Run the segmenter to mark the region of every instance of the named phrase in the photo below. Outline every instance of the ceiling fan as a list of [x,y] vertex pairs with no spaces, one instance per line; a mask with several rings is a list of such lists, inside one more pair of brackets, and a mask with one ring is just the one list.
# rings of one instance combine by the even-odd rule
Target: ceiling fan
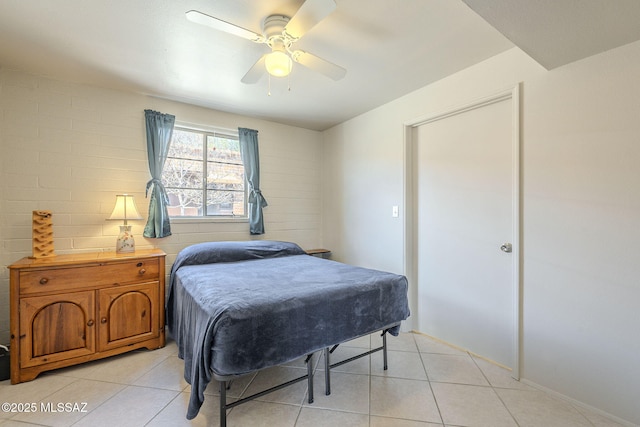
[[272,51],[263,55],[248,71],[240,81],[249,84],[256,83],[261,77],[265,70],[271,75],[278,77],[287,76],[292,70],[292,60],[335,80],[339,80],[345,76],[347,70],[337,65],[305,51],[293,49],[294,44],[308,31],[333,11],[336,7],[335,0],[306,0],[298,10],[293,17],[277,14],[267,16],[263,22],[262,35],[195,10],[186,11],[187,20],[200,24],[247,39],[256,43],[266,44]]

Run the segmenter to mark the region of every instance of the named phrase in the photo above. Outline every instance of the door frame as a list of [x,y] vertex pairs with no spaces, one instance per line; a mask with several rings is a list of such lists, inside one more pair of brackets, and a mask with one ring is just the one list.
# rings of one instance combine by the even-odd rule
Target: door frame
[[[405,272],[410,284],[409,291],[410,307],[416,318],[419,317],[418,308],[417,269],[414,235],[415,225],[415,205],[413,159],[413,130],[420,126],[505,100],[511,100],[512,178],[512,217],[513,221],[512,262],[512,289],[513,293],[512,308],[514,330],[512,331],[513,343],[512,378],[520,379],[521,357],[522,308],[521,241],[521,140],[520,117],[521,113],[520,98],[520,83],[511,87],[472,101],[434,113],[412,119],[403,123],[404,131],[404,176],[403,180],[404,192],[404,225],[403,223]],[[416,328],[419,323],[416,319],[412,323]]]

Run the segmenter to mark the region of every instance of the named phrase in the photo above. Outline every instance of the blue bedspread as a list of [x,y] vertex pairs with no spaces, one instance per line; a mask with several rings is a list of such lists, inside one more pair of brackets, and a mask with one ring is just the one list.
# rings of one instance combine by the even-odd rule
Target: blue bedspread
[[327,347],[392,326],[391,334],[397,335],[400,322],[409,316],[406,277],[395,274],[351,266],[310,256],[293,243],[265,241],[204,243],[189,247],[180,252],[172,268],[166,321],[179,349],[179,356],[185,360],[185,378],[192,388],[187,418],[191,419],[196,416],[204,399],[204,390],[212,378],[224,379],[281,364]]

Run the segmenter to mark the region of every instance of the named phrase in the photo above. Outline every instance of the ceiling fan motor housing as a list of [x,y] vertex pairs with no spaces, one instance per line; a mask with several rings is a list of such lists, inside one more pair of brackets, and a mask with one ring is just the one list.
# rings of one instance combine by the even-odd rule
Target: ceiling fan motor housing
[[283,35],[284,29],[290,19],[288,16],[282,15],[271,15],[266,17],[263,24],[263,35],[268,39],[275,37],[280,37]]

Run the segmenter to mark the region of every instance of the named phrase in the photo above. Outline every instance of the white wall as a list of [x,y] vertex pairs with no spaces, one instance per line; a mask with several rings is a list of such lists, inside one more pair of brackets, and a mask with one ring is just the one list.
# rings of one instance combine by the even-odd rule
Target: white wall
[[403,124],[415,118],[449,109],[522,82],[522,226],[523,286],[522,378],[635,424],[640,424],[640,412],[637,403],[640,392],[640,335],[636,334],[639,325],[640,273],[640,42],[629,45],[547,72],[518,49],[511,50],[344,123],[324,132],[323,243],[342,261],[400,272],[404,270],[403,211],[399,220],[391,217],[391,205],[404,203]]
[[[105,221],[113,208],[116,193],[133,193],[140,211],[146,219],[149,204],[143,192],[150,177],[147,163],[144,109],[152,109],[176,115],[176,120],[231,129],[241,126],[258,130],[261,161],[261,187],[269,205],[264,209],[266,234],[257,238],[295,241],[305,248],[318,247],[320,243],[320,176],[321,134],[317,132],[139,95],[54,80],[0,68],[0,246],[0,343],[9,344],[9,286],[7,265],[31,253],[31,211],[36,210],[52,210],[56,254],[83,251],[113,251],[119,230],[119,221]],[[192,243],[214,240],[249,240],[248,224],[215,222],[175,223],[172,228],[173,236],[161,239],[142,238],[145,221],[136,221],[132,224],[137,247],[158,247],[167,252],[167,265],[169,269],[179,250]]]

